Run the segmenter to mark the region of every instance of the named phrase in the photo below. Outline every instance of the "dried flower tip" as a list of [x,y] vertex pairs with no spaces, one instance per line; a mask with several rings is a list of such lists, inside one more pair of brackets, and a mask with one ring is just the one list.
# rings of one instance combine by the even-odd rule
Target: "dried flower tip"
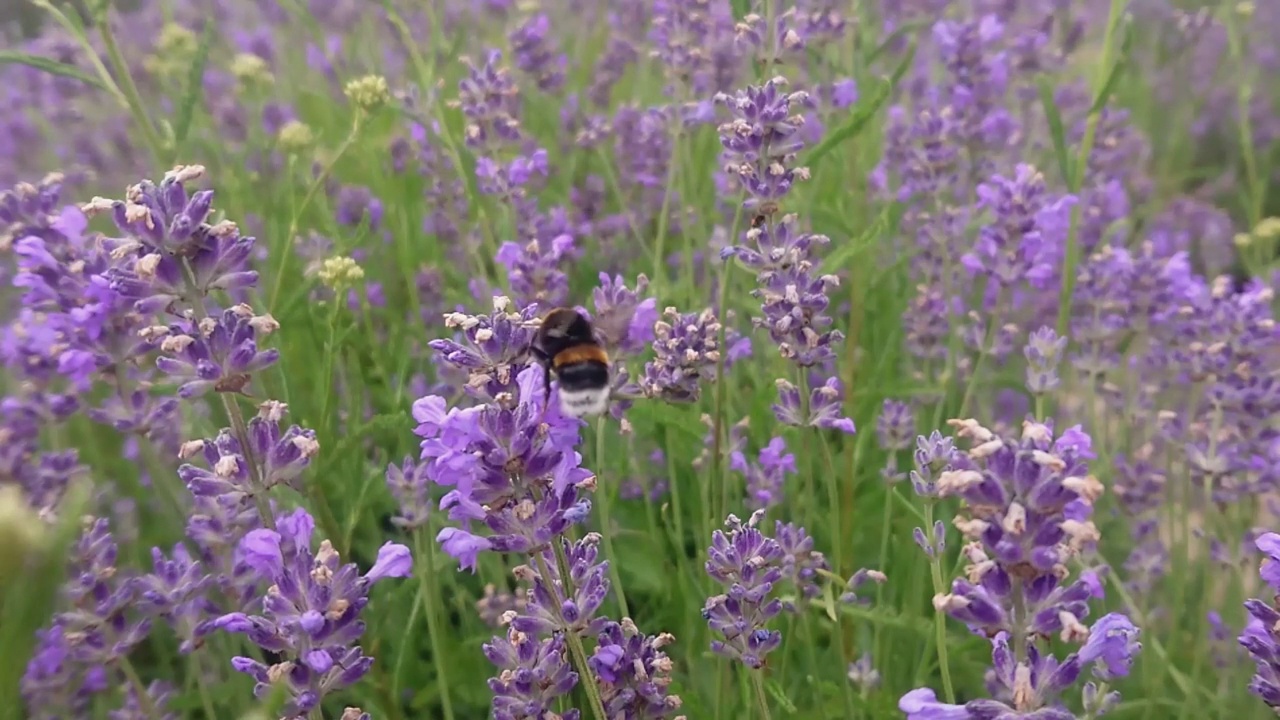
[[991,431],[979,424],[978,420],[970,418],[971,419],[952,419],[947,421],[948,425],[956,429],[956,433],[958,437],[968,437],[979,443],[984,443],[989,441],[995,437]]
[[161,350],[166,353],[173,354],[179,354],[185,351],[186,348],[196,341],[190,335],[172,335],[165,338],[161,343]]
[[1060,634],[1060,638],[1065,642],[1081,643],[1088,639],[1090,632],[1088,627],[1082,624],[1079,620],[1073,613],[1063,610],[1058,613],[1058,618],[1063,627]]
[[256,316],[250,319],[248,324],[260,335],[269,335],[280,328],[279,322],[275,320],[273,316],[269,314],[265,314],[260,316]]
[[206,168],[202,165],[194,164],[196,165],[177,165],[171,170],[165,173],[164,180],[184,184],[188,182],[202,178],[206,172]]
[[92,217],[102,213],[112,211],[115,205],[115,201],[99,196],[94,196],[91,200],[80,207],[81,211],[87,216]]
[[287,412],[288,404],[273,400],[267,400],[259,405],[259,409],[258,416],[272,423],[277,423],[281,421]]
[[962,493],[972,487],[981,483],[983,479],[982,473],[972,470],[946,470],[941,473],[937,479],[936,486],[939,495],[943,497]]
[[386,78],[379,75],[367,75],[367,76],[348,82],[343,90],[347,98],[360,109],[366,112],[372,112],[378,110],[390,100],[390,91]]
[[180,447],[178,455],[179,459],[188,459],[202,452],[205,446],[205,441],[200,439],[185,442]]
[[238,226],[234,221],[228,220],[222,220],[210,226],[208,229],[209,234],[216,237],[231,237],[238,233]]
[[1063,486],[1067,489],[1076,493],[1084,500],[1090,503],[1095,502],[1105,491],[1104,485],[1093,475],[1082,477],[1074,476],[1063,479]]

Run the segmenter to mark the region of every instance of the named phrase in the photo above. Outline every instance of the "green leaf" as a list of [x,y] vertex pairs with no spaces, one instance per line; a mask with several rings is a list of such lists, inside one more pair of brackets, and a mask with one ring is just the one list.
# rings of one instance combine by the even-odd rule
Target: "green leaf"
[[206,23],[190,69],[187,76],[185,92],[179,103],[174,126],[174,153],[180,152],[189,135],[196,104],[202,94],[204,73],[207,65],[214,36],[214,23]]
[[898,27],[891,33],[876,47],[866,56],[864,63],[869,65],[880,56],[889,50],[892,44],[908,33],[912,33],[928,26],[931,23],[927,21],[912,21],[904,24]]
[[870,225],[866,227],[860,235],[845,242],[837,244],[835,249],[823,259],[823,265],[832,269],[845,267],[847,263],[864,253],[876,247],[876,242],[882,235],[890,230],[894,208],[898,204],[894,203],[885,206],[880,213]]
[[1065,136],[1065,130],[1060,111],[1053,96],[1053,88],[1047,76],[1041,76],[1038,80],[1038,88],[1040,97],[1049,127],[1054,150],[1062,178],[1067,185],[1071,187],[1073,173],[1071,160],[1067,151]]
[[1112,66],[1106,80],[1098,91],[1094,98],[1089,110],[1090,115],[1100,111],[1106,104],[1127,67],[1132,47],[1134,35],[1131,22],[1125,22],[1119,54],[1116,61]]
[[802,164],[812,169],[820,159],[844,143],[860,134],[889,98],[900,79],[910,67],[916,52],[914,43],[889,78],[880,78],[872,96],[858,103],[847,121],[811,150],[804,159]]
[[779,704],[786,714],[791,715],[796,714],[797,710],[796,706],[791,702],[776,679],[770,678],[766,683],[766,689],[769,695]]
[[109,88],[98,78],[71,65],[48,58],[24,52],[8,50],[0,50],[0,65],[15,64],[28,66],[51,74],[78,80],[98,89],[110,92]]

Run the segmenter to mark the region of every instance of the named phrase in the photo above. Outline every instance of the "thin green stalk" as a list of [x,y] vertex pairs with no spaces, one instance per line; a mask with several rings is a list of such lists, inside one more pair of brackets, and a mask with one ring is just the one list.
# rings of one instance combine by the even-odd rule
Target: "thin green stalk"
[[160,715],[157,708],[147,691],[147,687],[143,682],[128,657],[120,657],[119,665],[127,680],[134,690],[143,713],[152,720],[160,720]]
[[[878,568],[888,568],[888,558],[889,544],[893,519],[893,508],[895,504],[891,492],[891,486],[886,486],[886,492],[883,502],[882,525],[881,532]],[[873,645],[879,657],[881,647],[880,643],[882,632],[882,624],[877,623],[873,630]],[[884,599],[885,583],[877,583],[876,594],[876,607],[882,606]]]
[[104,3],[102,12],[95,20],[109,60],[118,77],[120,86],[134,121],[153,155],[156,162],[163,163],[167,155],[164,142],[160,137],[147,114],[140,94],[116,42],[106,10],[108,3]]
[[[934,625],[936,649],[943,686],[944,695],[948,703],[955,703],[955,694],[949,664],[948,645],[946,641],[946,614],[939,610],[934,611]],[[930,558],[930,571],[932,584],[935,596],[946,592],[941,566],[941,558],[935,552]],[[925,503],[924,514],[924,533],[932,541],[933,533],[935,501],[930,500]],[[1019,594],[1015,585],[1015,604]],[[1015,643],[1019,634],[1015,632]]]
[[748,670],[755,693],[756,702],[759,709],[762,720],[771,720],[767,695],[765,691],[761,672]]
[[[730,502],[730,475],[727,464],[722,459],[723,437],[726,426],[725,414],[727,401],[726,397],[728,384],[725,380],[727,325],[724,316],[727,307],[731,273],[731,267],[728,261],[721,265],[721,272],[717,300],[717,311],[720,315],[721,325],[717,341],[720,351],[717,361],[712,417],[713,423],[711,480],[719,482],[721,487],[720,501],[712,517],[713,523],[726,516],[729,511]],[[729,237],[731,242],[735,242],[739,232],[742,213],[742,201],[741,197],[733,218]]]
[[[1158,636],[1153,634],[1143,637],[1144,647],[1148,646],[1157,654],[1161,665],[1167,669],[1170,677],[1182,693],[1186,701],[1190,703],[1193,699],[1194,692],[1189,678],[1176,669],[1166,649]],[[1120,599],[1126,611],[1131,617],[1140,618],[1144,616],[1140,608],[1126,588],[1122,579],[1114,573],[1107,573],[1111,585]],[[1078,568],[1083,569],[1083,564],[1078,563]]]
[[613,548],[612,536],[614,532],[611,511],[611,495],[617,488],[617,483],[602,483],[600,477],[604,464],[606,437],[605,431],[606,417],[602,415],[596,422],[595,453],[597,484],[596,496],[599,500],[601,514],[602,540],[606,556],[609,560],[609,573],[622,618],[630,617],[629,610],[619,571],[620,561]]
[[672,142],[672,151],[667,174],[663,199],[659,214],[653,253],[654,290],[659,296],[667,290],[667,276],[665,250],[668,232],[670,206],[678,164],[675,160],[679,148],[682,143],[683,134],[677,123]]
[[[424,606],[435,602],[428,595],[425,583],[420,582],[410,607],[410,613],[403,627],[404,637],[413,637],[416,629],[418,616]],[[401,643],[393,665],[391,677],[391,697],[396,698],[400,697],[401,685],[401,676],[410,645],[410,643]],[[419,543],[418,539],[414,538],[415,551],[422,555],[418,549]]]
[[[414,539],[418,554],[424,561],[424,571],[419,573],[419,595],[422,599],[422,606],[427,624],[429,639],[441,702],[444,720],[453,720],[454,716],[446,672],[447,658],[442,643],[443,627],[437,610],[443,601],[438,582],[438,575],[435,563],[435,551],[434,541],[425,535],[422,530],[417,530]],[[398,682],[398,671],[392,682]]]
[[1011,599],[1012,606],[1010,623],[1012,630],[1012,637],[1015,662],[1020,663],[1025,662],[1028,657],[1027,651],[1028,647],[1026,629],[1027,624],[1025,596],[1022,579],[1015,576],[1012,580]]
[[1264,173],[1260,173],[1255,156],[1255,146],[1250,107],[1252,96],[1252,86],[1248,77],[1248,68],[1243,58],[1243,47],[1236,13],[1233,8],[1227,8],[1225,21],[1230,55],[1241,76],[1236,85],[1236,119],[1238,140],[1245,171],[1245,179],[1249,201],[1246,209],[1250,229],[1255,228],[1262,219],[1262,212],[1268,182]]
[[957,414],[957,418],[965,418],[978,383],[979,378],[994,345],[995,335],[999,328],[1004,301],[1008,295],[1006,290],[1002,288],[999,293],[988,323],[981,348],[975,361]]
[[[568,643],[572,660],[579,676],[579,684],[586,694],[595,720],[608,720],[594,675],[590,668],[582,641],[576,632],[571,629],[565,629],[563,633]],[[561,542],[552,541],[564,593],[563,597],[552,581],[553,577],[542,553],[534,553],[534,559],[548,588],[556,598],[558,604],[572,593],[567,561]]]
[[[1079,236],[1081,221],[1081,202],[1072,205],[1060,289],[1056,330],[1059,335],[1064,336],[1068,334],[1071,306],[1080,258]],[[1114,64],[1114,35],[1127,2],[1123,0],[1111,0],[1102,43],[1101,71],[1094,84],[1093,98],[1097,98],[1107,82]],[[1087,117],[1080,149],[1072,173],[1070,191],[1077,194],[1082,186],[1094,144],[1101,113],[1106,102],[1101,102]]]
[[[362,128],[363,112],[358,110],[354,114],[351,130],[333,155],[309,185],[301,203],[292,211],[288,229],[283,240],[287,247],[293,243],[302,216],[339,161],[356,141]],[[275,310],[283,284],[285,272],[292,252],[281,253],[268,305],[268,309]]]
[[205,683],[205,671],[201,669],[199,663],[194,661],[192,663],[196,668],[196,690],[200,695],[200,706],[205,712],[205,717],[219,717],[214,710],[214,699],[209,692],[209,683]]

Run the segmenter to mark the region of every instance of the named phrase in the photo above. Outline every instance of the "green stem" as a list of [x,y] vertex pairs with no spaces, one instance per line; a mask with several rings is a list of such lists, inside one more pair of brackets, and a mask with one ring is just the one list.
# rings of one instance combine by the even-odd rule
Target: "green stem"
[[[309,185],[302,201],[292,212],[288,229],[283,239],[286,248],[291,247],[302,216],[339,161],[356,141],[362,126],[363,112],[358,110],[354,115],[351,130],[334,155],[323,167]],[[275,311],[283,283],[285,271],[288,265],[287,260],[293,255],[291,250],[281,254],[269,301],[268,308]]]
[[444,629],[437,611],[443,600],[438,583],[434,541],[418,529],[414,539],[419,557],[424,559],[424,572],[419,573],[420,593],[422,600],[422,607],[427,623],[429,638],[443,713],[444,720],[453,720],[454,716],[445,668],[448,664],[442,642]]
[[[725,314],[728,301],[731,264],[727,261],[722,263],[716,310],[720,315],[721,325],[717,341],[720,352],[717,359],[715,391],[713,410],[713,436],[711,480],[720,483],[721,488],[719,504],[712,515],[713,524],[726,516],[730,505],[731,484],[728,466],[721,457],[724,443],[727,384],[724,377],[726,361],[727,323]],[[744,195],[737,204],[729,236],[731,242],[736,242],[740,228]]]
[[135,668],[127,657],[120,657],[119,665],[127,680],[133,687],[138,699],[139,704],[145,715],[153,720],[160,720],[160,714]]
[[617,488],[617,483],[608,484],[601,482],[600,477],[604,463],[606,439],[605,428],[606,416],[601,416],[596,420],[595,458],[597,481],[596,495],[599,499],[601,515],[602,537],[605,554],[609,561],[609,573],[622,618],[630,617],[629,610],[619,571],[620,561],[613,548],[612,536],[614,531],[611,512],[612,494]]
[[[672,139],[672,145],[662,204],[660,209],[654,245],[653,269],[654,275],[654,290],[661,298],[661,293],[667,290],[667,279],[665,249],[668,231],[671,198],[674,193],[675,177],[679,164],[677,160],[684,135],[678,120],[673,123],[675,130]],[[679,107],[681,103],[677,102],[674,106]]]
[[767,696],[764,687],[761,672],[748,670],[755,693],[756,702],[759,709],[762,720],[771,720],[771,716]]
[[[562,631],[567,641],[575,668],[579,676],[579,683],[586,694],[595,720],[608,720],[594,675],[590,668],[582,641],[576,632],[569,627]],[[560,572],[564,595],[556,587],[542,552],[534,553],[534,558],[544,582],[559,604],[567,596],[572,594],[571,583],[568,572],[568,565],[562,545],[557,539],[552,542]]]
[[[1111,0],[1102,43],[1101,72],[1096,79],[1093,96],[1098,102],[1087,118],[1079,153],[1070,180],[1070,192],[1078,194],[1082,185],[1094,144],[1101,113],[1106,104],[1098,96],[1104,88],[1112,71],[1114,48],[1114,34],[1127,4],[1127,0]],[[1081,203],[1077,202],[1072,206],[1061,279],[1056,330],[1059,335],[1066,336],[1068,332],[1072,299],[1077,278],[1077,270],[1080,260],[1079,238],[1081,219]]]
[[1011,621],[1013,648],[1015,662],[1021,663],[1027,661],[1026,607],[1023,583],[1020,578],[1014,577],[1012,581],[1011,600],[1012,604]]
[[957,416],[961,418],[965,418],[978,383],[979,378],[994,345],[994,338],[1000,324],[1002,307],[1008,291],[1002,287],[998,295],[986,328],[982,346],[974,363]]
[[1252,85],[1247,75],[1248,69],[1243,59],[1243,47],[1236,14],[1232,9],[1227,9],[1225,22],[1230,54],[1241,76],[1236,88],[1236,108],[1237,131],[1244,167],[1249,202],[1247,209],[1250,230],[1255,228],[1262,219],[1262,210],[1266,192],[1267,178],[1258,170],[1251,118],[1250,103],[1252,95]]
[[[944,695],[948,703],[955,703],[955,694],[949,666],[948,646],[946,640],[945,613],[935,609],[934,618],[934,628],[939,667],[942,678]],[[946,589],[944,583],[939,553],[935,552],[930,556],[930,573],[935,596],[945,593]],[[934,512],[935,502],[930,500],[925,503],[924,516],[925,527],[922,529],[931,543],[933,538]]]
[[104,3],[100,16],[95,19],[109,60],[116,73],[130,112],[152,154],[157,162],[163,163],[167,155],[165,145],[145,111],[143,101],[115,39],[106,10],[107,3]]

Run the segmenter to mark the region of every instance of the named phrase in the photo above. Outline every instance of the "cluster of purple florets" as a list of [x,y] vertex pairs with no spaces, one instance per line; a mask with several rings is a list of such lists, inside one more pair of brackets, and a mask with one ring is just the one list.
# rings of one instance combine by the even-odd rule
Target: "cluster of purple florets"
[[[487,716],[497,720],[683,720],[687,717],[869,716],[893,705],[909,720],[1091,720],[1121,710],[1121,692],[1152,718],[1173,706],[1246,708],[1233,694],[1280,713],[1280,535],[1253,528],[1280,513],[1280,334],[1275,317],[1280,218],[1269,218],[1280,129],[1280,3],[1248,1],[1194,13],[1171,1],[891,2],[672,0],[555,3],[447,0],[431,7],[343,0],[226,4],[144,0],[131,15],[101,2],[24,42],[0,69],[0,491],[0,609],[27,608],[27,586],[57,588],[28,629],[0,616],[0,635],[25,641],[1,667],[24,717],[172,720],[269,712],[285,720]],[[609,369],[603,413],[577,418],[559,403],[565,356],[543,367],[532,352],[547,311],[565,306],[585,316]],[[907,632],[924,654],[913,679],[888,671]],[[1142,674],[1145,699],[1127,679],[1138,657],[1158,660]],[[280,81],[307,66],[314,83]],[[121,26],[154,29],[125,42]]]

